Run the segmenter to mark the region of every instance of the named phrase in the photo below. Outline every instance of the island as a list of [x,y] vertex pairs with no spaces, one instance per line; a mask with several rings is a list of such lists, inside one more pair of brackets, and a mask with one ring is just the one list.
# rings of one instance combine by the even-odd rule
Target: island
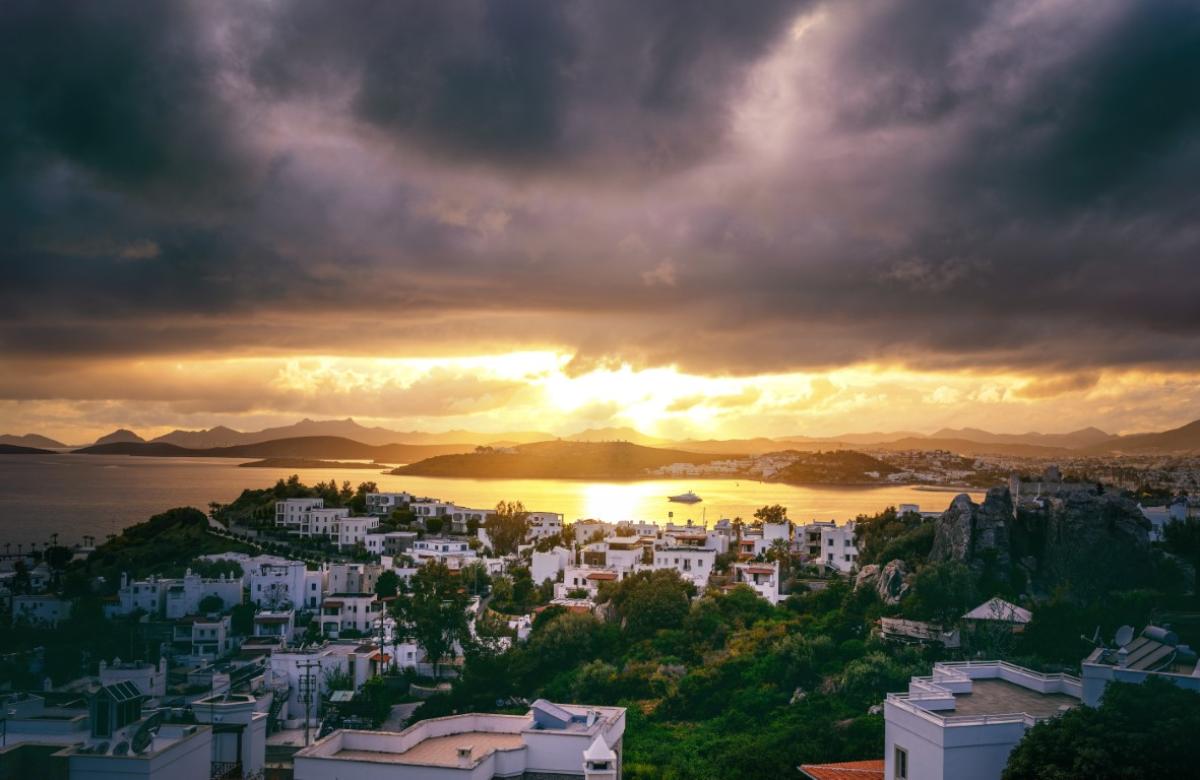
[[324,468],[337,469],[366,469],[375,470],[391,468],[390,464],[383,464],[376,462],[342,461],[315,459],[276,457],[237,464],[242,468],[267,468],[312,469]]
[[390,474],[438,477],[558,479],[632,480],[652,478],[649,471],[674,464],[703,465],[729,457],[724,456],[648,447],[625,442],[581,442],[558,440],[507,447],[478,447],[473,453],[437,456],[396,468]]

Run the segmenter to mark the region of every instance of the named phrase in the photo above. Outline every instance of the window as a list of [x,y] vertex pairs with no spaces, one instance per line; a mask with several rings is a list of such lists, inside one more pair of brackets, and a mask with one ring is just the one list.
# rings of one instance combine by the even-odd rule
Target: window
[[907,764],[907,750],[899,746],[895,746],[894,751],[894,780],[906,780],[909,778]]

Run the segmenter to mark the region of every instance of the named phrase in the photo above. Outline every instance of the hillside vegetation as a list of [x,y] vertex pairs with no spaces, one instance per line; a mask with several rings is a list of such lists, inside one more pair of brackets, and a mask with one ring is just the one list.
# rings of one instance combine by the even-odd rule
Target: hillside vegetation
[[509,449],[480,448],[472,453],[435,457],[395,469],[391,474],[445,477],[497,478],[619,479],[636,479],[644,476],[647,470],[675,463],[703,464],[716,460],[716,456],[675,450],[652,448],[625,442],[594,443],[563,441],[554,441],[522,445]]

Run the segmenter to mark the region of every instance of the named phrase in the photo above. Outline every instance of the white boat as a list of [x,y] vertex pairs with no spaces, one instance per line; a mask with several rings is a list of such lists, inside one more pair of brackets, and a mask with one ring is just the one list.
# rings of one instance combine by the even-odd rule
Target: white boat
[[690,504],[700,503],[703,499],[692,491],[686,493],[668,497],[668,501],[672,502]]

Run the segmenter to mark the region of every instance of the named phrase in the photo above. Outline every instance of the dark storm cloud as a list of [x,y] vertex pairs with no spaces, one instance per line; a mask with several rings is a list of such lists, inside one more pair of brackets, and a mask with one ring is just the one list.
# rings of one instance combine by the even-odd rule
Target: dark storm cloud
[[625,169],[646,164],[664,170],[686,163],[714,147],[725,132],[730,94],[739,88],[746,71],[786,31],[789,21],[809,3],[792,0],[774,0],[738,5],[711,0],[683,5],[625,0],[601,3],[563,2],[559,0],[490,0],[328,3],[304,0],[288,4],[273,23],[268,44],[254,67],[259,83],[284,96],[348,86],[357,115],[404,141],[446,156],[506,165],[554,165],[596,159]]
[[1111,2],[588,3],[478,2],[208,4],[10,3],[0,9],[0,206],[0,355],[91,356],[249,351],[408,354],[550,345],[578,351],[573,366],[675,364],[712,373],[750,373],[873,361],[942,368],[1012,367],[1061,374],[1117,365],[1200,363],[1197,171],[1200,166],[1200,6],[1183,1]]

